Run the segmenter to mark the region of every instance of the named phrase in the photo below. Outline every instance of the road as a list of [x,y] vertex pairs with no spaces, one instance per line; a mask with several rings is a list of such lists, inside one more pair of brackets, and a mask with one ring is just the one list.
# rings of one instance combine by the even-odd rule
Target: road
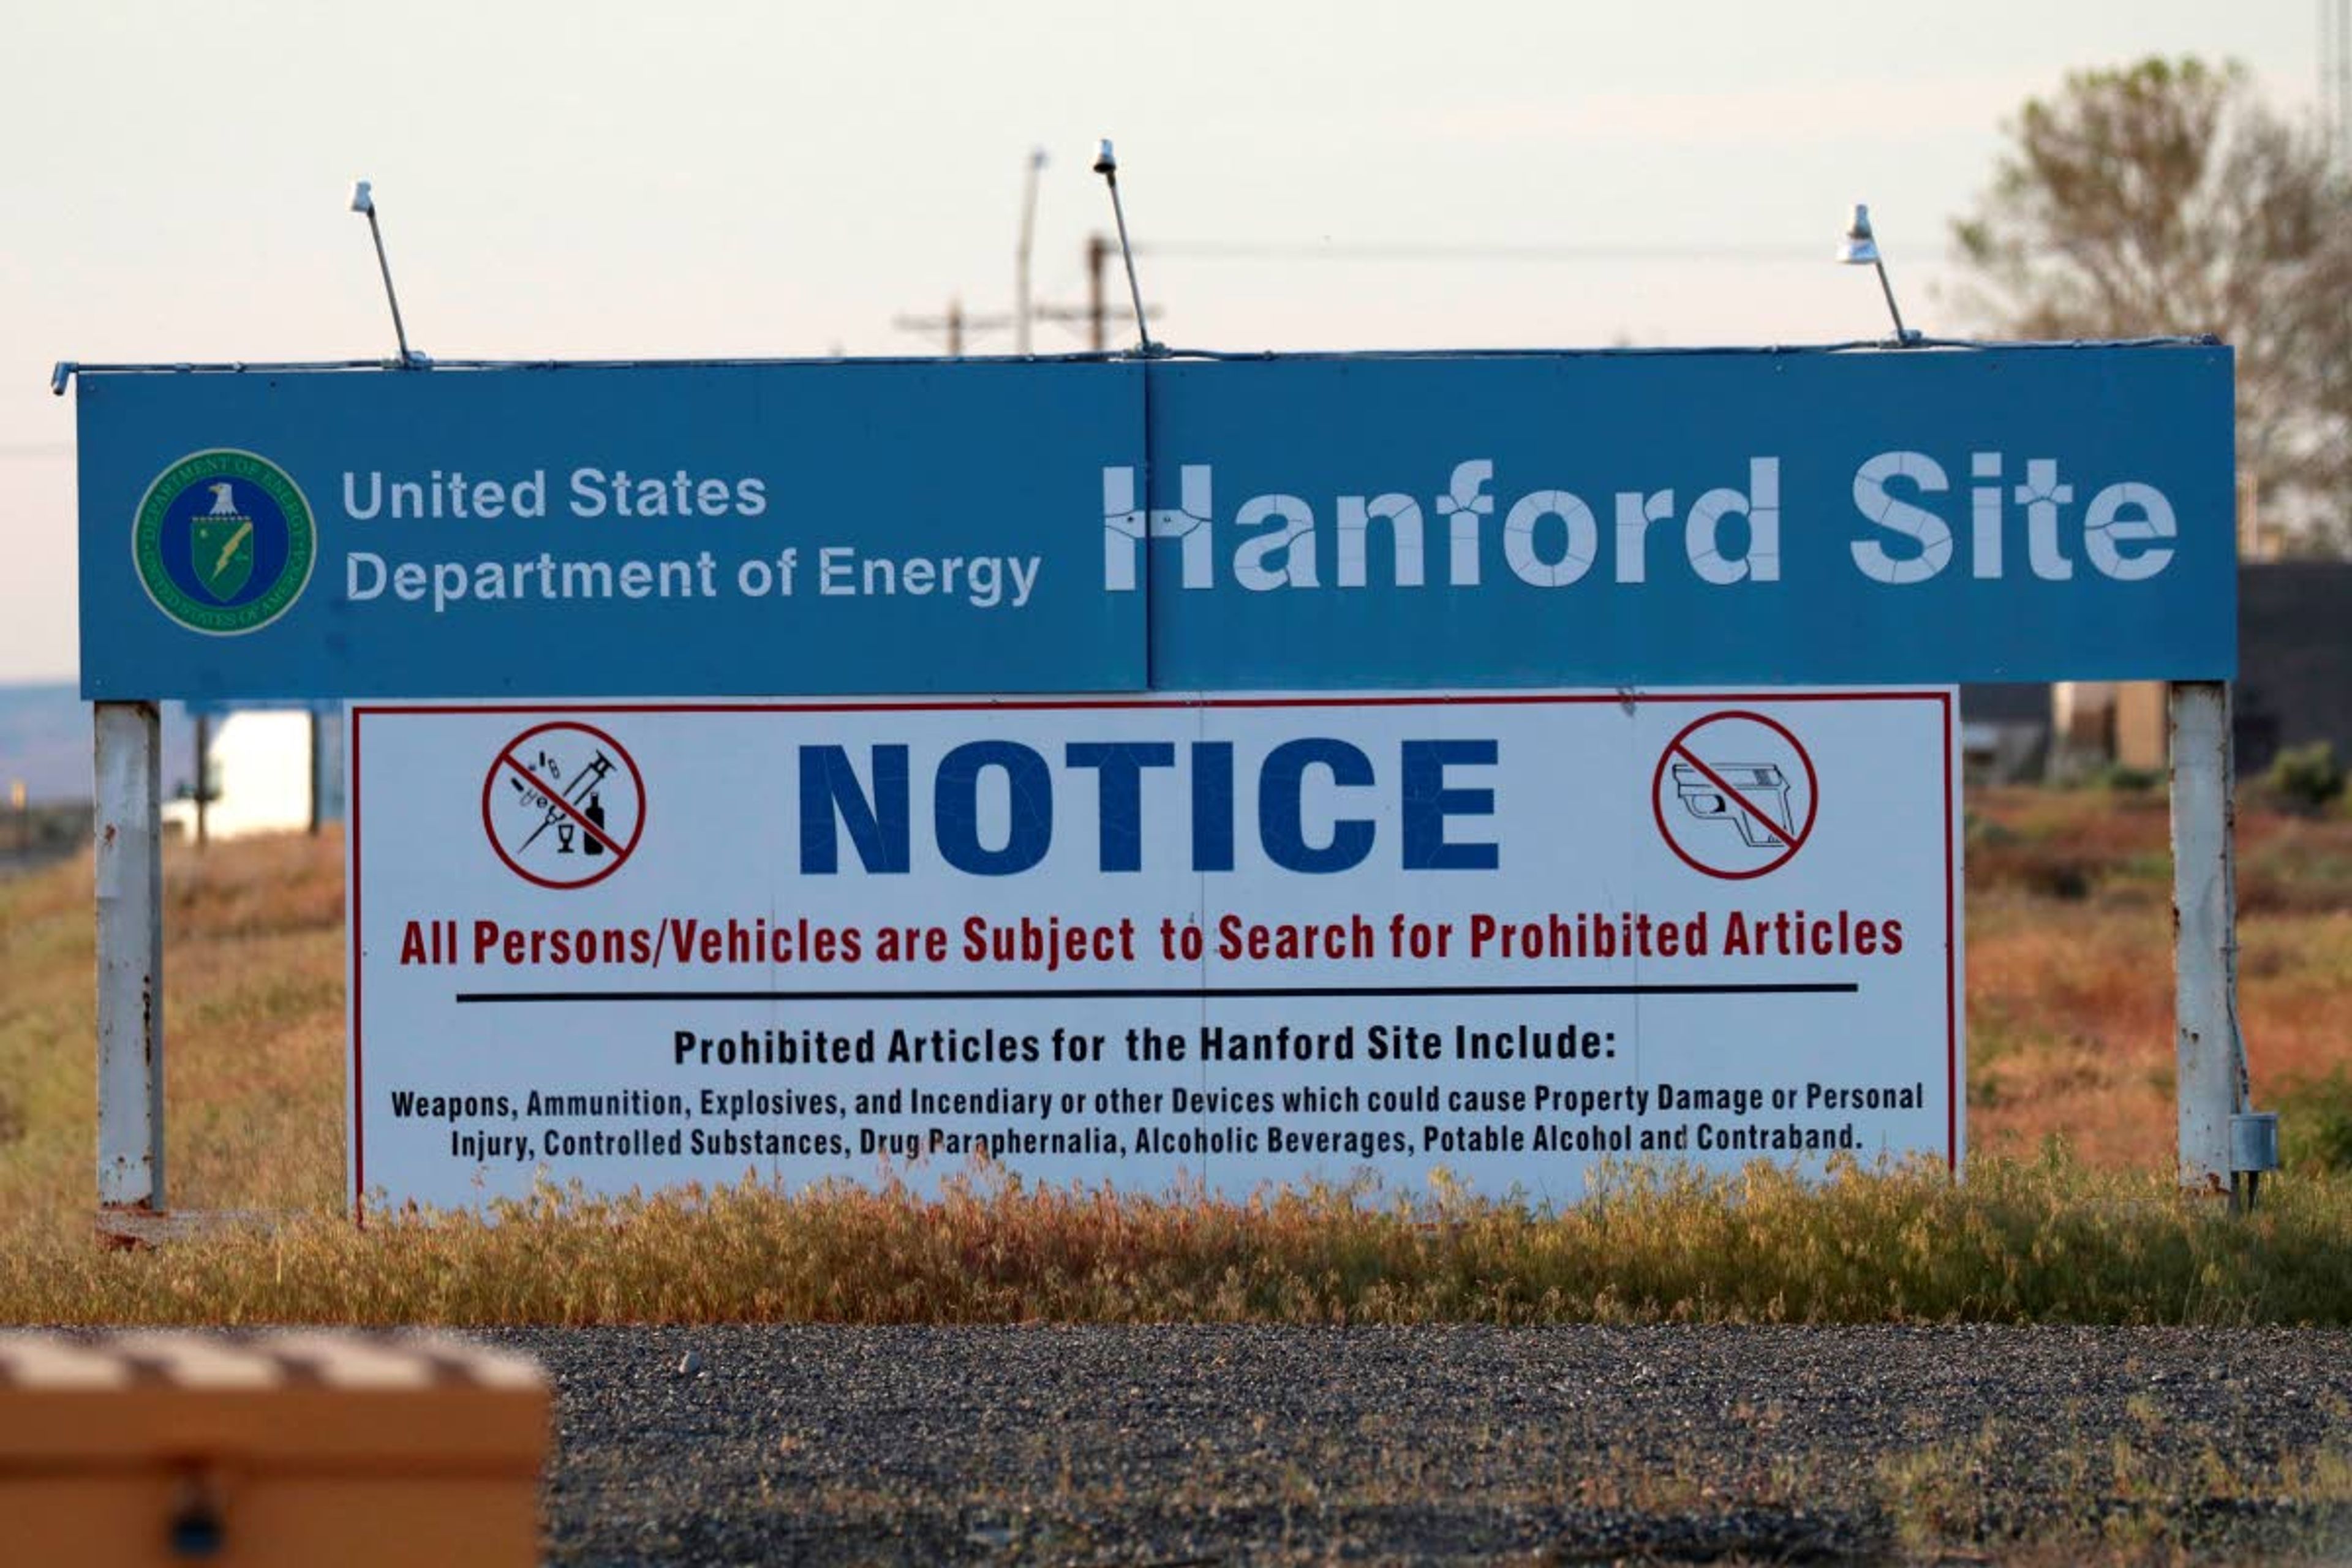
[[1674,1560],[1867,1561],[2016,1547],[2070,1531],[2112,1552],[2185,1542],[2217,1559],[2300,1549],[2352,1558],[2352,1332],[1994,1328],[835,1328],[797,1326],[504,1331],[481,1337],[538,1356],[559,1386],[559,1450],[547,1487],[550,1560],[558,1563],[1196,1563],[1577,1562],[1631,1555]]

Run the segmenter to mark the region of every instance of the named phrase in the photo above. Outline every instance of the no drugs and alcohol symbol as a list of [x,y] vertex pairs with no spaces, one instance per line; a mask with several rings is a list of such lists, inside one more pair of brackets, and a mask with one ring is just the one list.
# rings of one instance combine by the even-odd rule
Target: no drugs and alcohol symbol
[[612,875],[631,857],[642,835],[646,812],[643,779],[632,757],[612,736],[585,723],[557,721],[534,726],[509,743],[492,763],[484,784],[482,806],[485,829],[499,858],[518,875],[539,886],[558,889],[583,888]]

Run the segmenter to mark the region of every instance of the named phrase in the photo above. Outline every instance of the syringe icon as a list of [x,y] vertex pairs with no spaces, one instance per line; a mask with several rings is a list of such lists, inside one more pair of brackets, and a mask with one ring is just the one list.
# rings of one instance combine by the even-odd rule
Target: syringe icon
[[[1777,764],[1725,763],[1707,770],[1678,762],[1673,765],[1675,788],[1685,807],[1693,817],[1705,821],[1729,820],[1748,847],[1762,848],[1792,842],[1793,824],[1790,806],[1788,780]],[[1726,785],[1740,798],[1736,802],[1726,792]],[[1759,819],[1759,812],[1769,816],[1769,822]]]
[[[614,771],[614,763],[600,748],[590,763],[576,774],[572,784],[562,792],[563,799],[575,805]],[[581,816],[577,811],[569,811],[551,799],[546,799],[544,818],[519,847],[517,853],[528,848],[549,826],[557,826],[568,840],[568,826],[562,826]]]

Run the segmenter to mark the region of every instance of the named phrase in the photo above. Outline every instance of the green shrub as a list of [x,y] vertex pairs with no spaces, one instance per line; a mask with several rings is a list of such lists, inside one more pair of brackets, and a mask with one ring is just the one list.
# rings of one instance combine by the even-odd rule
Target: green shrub
[[2018,831],[1993,818],[1971,811],[1964,813],[1964,836],[1966,847],[1971,849],[2005,847],[2020,842],[2022,837]]
[[2285,1164],[2293,1171],[2352,1172],[2352,1079],[2340,1065],[2327,1078],[2303,1080],[2282,1095],[2280,1127]]
[[2095,776],[2095,784],[2112,794],[2146,794],[2166,779],[2162,769],[2140,767],[2118,762],[2106,763]]
[[2281,751],[2263,776],[2264,788],[2283,805],[2315,813],[2345,792],[2346,773],[2335,757],[2332,742],[2324,740]]

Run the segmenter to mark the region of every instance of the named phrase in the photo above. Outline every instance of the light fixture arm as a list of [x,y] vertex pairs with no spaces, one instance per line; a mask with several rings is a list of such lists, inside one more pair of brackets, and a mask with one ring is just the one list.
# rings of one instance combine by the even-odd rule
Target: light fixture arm
[[1868,205],[1857,203],[1853,208],[1851,219],[1836,253],[1836,259],[1849,265],[1871,264],[1874,268],[1895,328],[1894,347],[1909,346],[1921,341],[1917,333],[1905,326],[1870,219]]
[[404,326],[391,273],[377,216],[372,205],[366,214],[395,330],[401,362],[404,367],[412,362],[412,354],[405,334]]
[[361,180],[355,184],[351,202],[352,209],[364,216],[368,223],[394,328],[399,352],[399,366],[404,369],[417,368],[425,363],[422,356],[415,354],[410,348],[389,265],[370,181]]
[[1912,340],[1912,332],[1905,326],[1882,258],[1874,257],[1873,262],[1895,325],[1897,345],[1909,343]]
[[1117,163],[1111,141],[1107,138],[1101,141],[1099,155],[1094,166],[1095,171],[1105,177],[1114,206],[1115,220],[1139,331],[1139,353],[1148,357],[1161,352],[1149,336],[1148,324],[1117,182]]

